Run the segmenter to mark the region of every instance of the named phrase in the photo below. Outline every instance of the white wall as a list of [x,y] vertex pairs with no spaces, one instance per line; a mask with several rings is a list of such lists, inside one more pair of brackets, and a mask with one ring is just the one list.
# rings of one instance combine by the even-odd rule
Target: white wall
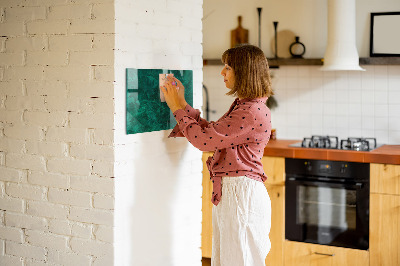
[[[300,139],[315,134],[336,135],[340,138],[355,137],[376,137],[381,144],[400,144],[400,103],[399,98],[400,78],[400,66],[388,66],[368,65],[365,72],[340,71],[336,72],[321,72],[318,66],[284,66],[272,70],[274,91],[279,107],[272,112],[272,124],[277,130],[278,138]],[[236,1],[230,3],[231,9],[226,9],[226,3],[222,1],[215,2],[206,0],[204,4],[204,19],[203,23],[204,39],[204,58],[219,58],[223,51],[229,47],[229,30],[236,27],[236,16],[243,15],[244,24],[246,19],[254,21],[243,27],[250,29],[250,43],[257,44],[258,20],[256,7],[261,6],[267,15],[262,18],[264,29],[271,24],[269,33],[263,33],[262,47],[267,56],[273,55],[267,41],[273,37],[272,21],[276,19],[284,25],[281,29],[293,29],[303,40],[307,48],[306,57],[323,57],[326,44],[326,17],[321,15],[326,11],[326,1],[265,1],[261,2],[253,1],[248,2]],[[369,57],[369,12],[400,11],[400,2],[391,0],[379,1],[370,1],[357,1],[357,46],[361,57]],[[210,109],[217,112],[210,115],[210,120],[216,120],[226,111],[233,99],[224,95],[227,92],[220,74],[221,66],[204,66],[204,82],[210,93]]]
[[376,137],[378,142],[382,144],[400,144],[400,66],[366,66],[365,72],[342,71],[338,72],[320,72],[317,67],[282,67],[278,70],[274,70],[276,98],[280,106],[271,113],[273,126],[276,130],[279,138],[297,139],[313,135],[336,135],[340,138],[355,137]]
[[[184,139],[166,139],[171,130],[132,135],[125,135],[125,68],[151,68],[192,69],[194,76],[194,107],[201,107],[202,61],[202,0],[162,0],[158,1],[98,0],[73,1],[69,0],[3,0],[0,4],[0,122],[0,265],[34,265],[51,264],[74,265],[178,265],[201,265],[201,190],[202,173],[201,152],[195,149]],[[114,179],[116,200],[114,205]]]
[[[382,144],[400,144],[400,66],[381,66],[365,65],[366,72],[341,71],[337,72],[323,72],[319,70],[319,66],[282,66],[278,69],[272,69],[274,96],[278,102],[278,108],[272,110],[272,126],[277,129],[277,137],[281,139],[300,139],[314,135],[335,135],[340,138],[355,137],[376,137],[378,142]],[[204,70],[204,84],[208,87],[210,94],[210,109],[217,112],[210,114],[210,120],[216,120],[226,112],[232,102],[233,98],[225,95],[226,89],[219,73],[222,66],[206,66]]]
[[154,1],[140,0],[136,1],[124,0],[116,0],[115,77],[115,131],[114,135],[115,145],[115,164],[114,169],[116,178],[115,243],[115,265],[201,265],[201,193],[202,171],[201,152],[189,145],[186,139],[167,139],[170,130],[130,135],[126,135],[125,112],[126,105],[125,68],[152,68],[185,69],[193,70],[194,107],[199,108],[202,103],[201,91],[202,85],[202,0],[160,0]]
[[0,265],[111,265],[113,260],[113,230],[114,188],[113,169],[114,154],[113,147],[113,74],[114,12],[113,1],[101,0],[86,0],[78,1],[56,0],[30,1],[20,0],[1,0],[0,5],[0,120]]

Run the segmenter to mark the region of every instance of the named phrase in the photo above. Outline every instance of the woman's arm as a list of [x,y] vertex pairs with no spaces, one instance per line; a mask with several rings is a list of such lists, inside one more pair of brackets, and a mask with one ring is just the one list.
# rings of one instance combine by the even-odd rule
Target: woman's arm
[[[202,128],[206,127],[211,123],[215,123],[213,122],[208,122],[207,120],[200,117],[200,111],[197,109],[195,109],[188,104],[187,104],[184,110],[186,114],[198,122],[198,123]],[[172,131],[168,137],[184,137],[184,134],[180,131],[179,124],[177,124],[172,130]]]
[[[200,117],[200,111],[197,109],[195,109],[188,104],[185,99],[184,94],[185,89],[183,85],[180,80],[179,80],[174,77],[168,77],[168,81],[166,85],[167,89],[164,93],[164,95],[169,93],[169,100],[171,103],[171,97],[176,97],[175,102],[176,100],[179,102],[179,106],[184,109],[186,114],[194,119],[203,127],[208,126],[209,124],[210,123],[206,120]],[[178,123],[173,129],[171,133],[168,137],[184,137],[184,136],[180,131]],[[174,81],[177,89],[178,87],[177,91],[176,96],[174,92],[175,91],[168,91],[168,87],[169,88],[173,87],[173,83]],[[168,105],[168,100],[167,103]]]
[[233,107],[234,105],[231,106],[230,113],[221,118],[218,122],[210,123],[206,126],[201,126],[197,120],[188,115],[185,111],[186,107],[182,107],[179,99],[177,89],[171,83],[167,83],[162,89],[167,103],[174,115],[174,116],[178,123],[180,131],[189,141],[194,146],[202,151],[209,151],[217,149],[231,148],[235,150],[235,146],[245,145],[245,143],[254,142],[260,142],[259,137],[260,128],[262,129],[267,126],[262,120],[257,121],[251,110],[248,108]]
[[185,114],[184,110],[175,110],[174,115],[179,124],[180,132],[188,139],[191,144],[202,151],[209,151],[217,149],[223,149],[251,142],[256,142],[256,132],[260,132],[256,128],[257,126],[262,127],[262,124],[258,125],[257,124],[253,114],[248,110],[238,109],[231,112],[228,116],[221,118],[218,122],[210,123],[205,127],[201,127],[199,123],[196,120]]

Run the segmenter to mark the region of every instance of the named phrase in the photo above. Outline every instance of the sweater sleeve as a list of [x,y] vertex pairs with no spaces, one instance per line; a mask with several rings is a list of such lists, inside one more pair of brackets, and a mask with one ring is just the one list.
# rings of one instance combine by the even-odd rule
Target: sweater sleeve
[[[209,122],[206,120],[200,117],[200,111],[197,109],[195,109],[188,104],[187,104],[184,110],[185,114],[197,121],[202,127],[208,126]],[[178,123],[173,129],[169,136],[167,137],[185,137],[180,130],[179,125]]]
[[217,149],[222,149],[232,147],[252,141],[249,133],[254,130],[256,126],[263,126],[258,124],[250,110],[238,109],[234,110],[228,115],[222,118],[217,122],[210,123],[206,126],[203,126],[197,121],[191,117],[183,110],[179,109],[173,113],[178,123],[180,131],[189,141],[195,147],[202,151],[209,151]]

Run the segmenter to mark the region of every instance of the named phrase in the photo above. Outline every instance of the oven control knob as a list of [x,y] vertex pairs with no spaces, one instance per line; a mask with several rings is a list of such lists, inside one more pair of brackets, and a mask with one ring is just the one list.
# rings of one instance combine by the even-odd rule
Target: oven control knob
[[312,169],[311,162],[305,162],[305,166],[307,171],[311,171]]
[[342,164],[340,171],[341,174],[344,174],[345,173],[347,168],[347,164]]

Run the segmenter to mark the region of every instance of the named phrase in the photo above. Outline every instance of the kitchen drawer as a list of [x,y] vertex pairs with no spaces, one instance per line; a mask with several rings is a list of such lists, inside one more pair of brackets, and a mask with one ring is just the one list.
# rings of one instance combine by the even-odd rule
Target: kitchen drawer
[[399,243],[400,235],[400,196],[385,194],[378,194],[372,193],[370,199],[370,250],[371,266],[379,266],[381,265],[396,266],[400,265],[400,241]]
[[284,265],[287,266],[335,266],[364,266],[369,265],[369,253],[368,251],[345,248],[321,245],[290,241],[286,240],[285,243],[285,249],[284,253],[285,261]]
[[262,159],[263,168],[268,178],[265,182],[265,184],[276,185],[284,185],[285,183],[285,158],[283,157],[278,157],[264,156]]
[[382,164],[376,164],[370,163],[370,189],[371,193],[378,193],[396,195],[400,195],[400,165]]

